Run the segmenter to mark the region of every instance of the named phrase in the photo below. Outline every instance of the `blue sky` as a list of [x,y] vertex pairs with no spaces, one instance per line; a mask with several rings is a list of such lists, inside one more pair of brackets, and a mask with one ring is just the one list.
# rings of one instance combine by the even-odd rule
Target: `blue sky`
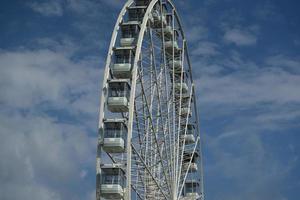
[[[300,146],[300,26],[299,1],[259,0],[248,1],[228,0],[175,0],[187,36],[197,90],[204,156],[206,200],[298,200],[300,193],[300,162],[299,158]],[[61,0],[43,1],[3,0],[0,10],[0,157],[0,200],[36,200],[94,199],[95,187],[95,163],[99,94],[104,63],[112,30],[123,1],[115,0]]]

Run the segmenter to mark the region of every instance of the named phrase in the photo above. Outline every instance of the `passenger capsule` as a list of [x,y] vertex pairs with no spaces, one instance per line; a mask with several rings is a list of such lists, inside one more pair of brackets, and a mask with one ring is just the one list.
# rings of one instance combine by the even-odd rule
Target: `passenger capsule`
[[[166,27],[167,23],[165,12],[166,11],[161,12],[160,6],[158,3],[154,8],[152,12],[152,20],[153,18],[152,28],[157,29]],[[163,10],[165,10],[164,6],[163,5]]]
[[120,45],[123,47],[131,47],[136,45],[137,40],[140,29],[140,23],[139,23],[135,21],[131,22],[123,23],[121,26],[121,32],[122,32],[120,41]]
[[104,199],[112,200],[123,199],[124,195],[125,177],[125,173],[121,167],[117,165],[109,164],[105,164],[101,166],[101,185],[100,189],[101,193],[101,197],[106,198]]
[[[184,166],[188,167],[189,165],[190,162],[191,164],[189,168],[189,171],[197,171],[198,169],[197,161],[199,157],[199,155],[197,151],[196,150],[194,154],[193,155],[193,151],[188,149],[184,151],[183,159],[184,163]],[[187,171],[187,168],[186,169]]]
[[108,108],[111,112],[128,112],[129,108],[129,104],[130,90],[129,80],[125,79],[118,79],[116,80],[110,80],[108,84],[108,98],[107,102]]
[[191,180],[187,180],[185,183],[183,194],[184,198],[181,199],[184,200],[193,200],[191,199],[195,200],[200,198],[199,189],[200,189],[200,185],[198,181]]
[[102,145],[103,150],[107,152],[108,153],[123,153],[125,150],[125,143],[127,135],[127,127],[125,123],[125,119],[107,119],[104,121],[103,138],[103,147]]
[[194,144],[195,142],[195,135],[194,137],[195,128],[193,124],[187,124],[187,128],[185,131],[185,125],[182,126],[181,131],[181,137],[183,141],[184,139],[185,143],[186,144]]
[[147,7],[148,6],[133,6],[135,7],[130,7],[126,8],[128,9],[128,22],[130,22],[141,23],[144,17]]
[[111,71],[114,77],[114,78],[123,79],[130,79],[131,77],[131,71],[134,58],[134,48],[132,47],[120,47],[114,49],[114,62],[112,66],[111,67]]
[[180,51],[182,49],[180,49],[178,44],[177,39],[179,35],[177,30],[174,30],[174,36],[169,38],[165,38],[165,51],[169,54],[168,57],[172,57],[174,51],[174,55]]
[[152,0],[135,0],[136,7],[137,6],[148,6],[151,1]]

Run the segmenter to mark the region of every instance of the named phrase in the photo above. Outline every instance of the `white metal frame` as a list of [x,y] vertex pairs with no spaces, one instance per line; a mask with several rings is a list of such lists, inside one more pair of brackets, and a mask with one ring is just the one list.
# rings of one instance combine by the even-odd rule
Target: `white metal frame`
[[[157,195],[157,199],[180,199],[183,187],[188,174],[188,170],[182,174],[183,155],[185,146],[184,144],[180,150],[180,134],[181,121],[185,122],[185,136],[190,117],[182,120],[181,113],[182,87],[185,57],[188,66],[191,88],[189,93],[188,117],[192,108],[191,101],[193,103],[196,121],[196,128],[197,136],[192,156],[198,148],[200,156],[200,169],[199,174],[201,185],[201,199],[204,200],[202,156],[199,124],[195,91],[195,87],[193,83],[191,64],[189,58],[185,37],[181,23],[175,7],[171,0],[152,0],[148,6],[142,22],[135,50],[135,56],[132,69],[131,90],[130,95],[127,130],[128,129],[126,152],[126,187],[125,200],[132,200],[131,190],[135,190],[139,199],[143,199],[143,196],[137,192],[137,188],[132,183],[132,157],[134,153],[141,163],[158,189],[160,190],[161,196]],[[159,2],[161,11],[163,11],[162,2],[168,3],[172,7],[173,40],[174,42],[174,35],[175,19],[179,29],[182,39],[182,55],[181,62],[182,62],[180,94],[179,103],[179,117],[178,122],[175,121],[176,117],[175,109],[175,70],[173,61],[173,74],[172,102],[168,103],[167,124],[163,125],[164,129],[163,133],[165,140],[160,146],[156,133],[153,138],[158,154],[152,155],[160,161],[160,166],[162,173],[162,177],[166,182],[160,182],[149,166],[139,151],[132,142],[133,125],[136,113],[135,106],[137,81],[143,83],[141,72],[138,70],[139,66],[139,62],[142,58],[142,46],[145,34],[148,28],[150,16],[154,6]],[[108,86],[107,84],[109,77],[110,65],[112,60],[113,50],[115,46],[121,22],[122,22],[127,10],[135,2],[132,0],[127,0],[119,15],[113,31],[106,62],[102,90],[99,115],[99,130],[103,129],[103,123]],[[97,182],[96,199],[101,200],[99,187],[101,176],[101,143],[99,138],[98,142],[96,164]],[[165,42],[162,24],[162,47],[164,68],[164,72],[167,72],[166,52],[164,45]],[[168,167],[164,168],[163,148],[169,148],[171,154],[166,154]],[[155,133],[154,123],[151,116],[147,116],[149,130]],[[158,75],[155,70],[154,76],[156,87],[156,91],[159,100],[161,92],[158,89]],[[146,112],[150,114],[151,112],[152,103],[148,104],[147,97],[142,97],[145,98]],[[165,86],[169,85],[166,74],[160,75],[165,77],[165,81],[160,78],[160,82],[164,82]],[[152,52],[151,59],[155,59],[153,41],[151,40],[151,44]],[[163,119],[158,117],[156,123],[163,123]],[[177,137],[171,138],[170,134],[177,132]],[[116,162],[112,155],[107,155],[115,162]],[[173,47],[172,58],[174,62],[174,49]],[[169,93],[166,86],[167,100]],[[151,92],[151,100],[155,92]],[[149,33],[151,38],[153,33]],[[167,183],[163,187],[162,183]],[[188,166],[190,168],[191,160]],[[166,139],[168,134],[169,140]],[[142,86],[141,90],[145,90]],[[173,118],[173,122],[169,121]],[[183,144],[186,142],[184,138]],[[160,100],[157,101],[160,105]]]

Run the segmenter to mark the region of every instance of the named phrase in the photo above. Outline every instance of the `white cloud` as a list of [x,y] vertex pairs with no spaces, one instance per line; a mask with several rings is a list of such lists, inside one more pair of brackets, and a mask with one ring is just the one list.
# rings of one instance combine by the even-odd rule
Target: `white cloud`
[[29,4],[30,7],[35,11],[41,14],[41,15],[50,16],[62,16],[63,14],[63,10],[62,3],[61,1],[53,0],[52,1],[42,2],[34,2]]
[[205,56],[210,56],[218,54],[218,49],[217,51],[218,45],[212,42],[200,41],[199,41],[196,47],[192,50],[192,54],[196,56],[200,56],[198,55]]
[[[218,191],[209,194],[211,199],[221,199],[219,198],[238,200],[243,199],[247,200],[256,199],[272,199],[281,200],[283,196],[282,191],[280,191],[281,184],[285,179],[286,175],[295,167],[295,162],[288,163],[289,167],[270,156],[260,136],[254,133],[248,134],[245,133],[228,138],[224,138],[221,140],[217,140],[211,137],[207,141],[206,146],[207,144],[212,159],[216,160],[215,165],[209,165],[206,169],[207,173],[217,176],[226,181],[220,182],[213,186],[218,188]],[[225,186],[228,182],[232,183],[230,187]]]
[[65,0],[67,1],[59,0],[53,0],[51,1],[34,1],[28,4],[35,12],[37,12],[42,15],[47,16],[61,16],[67,11],[73,11],[77,13],[78,14],[82,14],[95,17],[95,16],[100,15],[99,10],[103,9],[104,6],[108,6],[108,9],[113,8],[119,8],[123,5],[124,5],[126,1],[114,0],[102,0],[104,1],[87,0],[83,1],[79,0]]
[[[295,120],[300,118],[300,111],[292,109],[288,106],[288,108],[282,109],[279,108],[279,109],[275,111],[271,111],[268,113],[264,113],[258,116],[257,116],[255,120],[262,123],[271,123],[269,122],[278,123],[282,123],[290,121],[295,121]],[[278,128],[277,126],[276,128]]]
[[33,184],[31,185],[27,183],[22,184],[24,185],[18,185],[10,184],[12,185],[6,184],[0,186],[2,187],[0,190],[1,192],[0,197],[3,199],[7,199],[16,200],[20,199],[29,200],[35,199],[46,200],[61,200],[60,196],[56,193],[52,191],[49,191],[49,189],[45,187],[43,187],[37,184]]
[[203,39],[207,37],[207,28],[205,28],[205,27],[198,24],[196,25],[191,25],[191,29],[190,27],[186,32],[186,36],[188,43],[190,43]]
[[[280,200],[284,198],[284,194],[280,189],[282,185],[287,183],[287,177],[291,176],[292,170],[296,170],[298,161],[295,157],[295,151],[282,162],[283,158],[279,155],[275,155],[271,150],[278,151],[278,147],[270,147],[270,143],[266,142],[263,138],[272,138],[275,133],[287,138],[293,137],[289,129],[299,129],[300,111],[299,113],[300,95],[298,87],[300,83],[300,74],[296,73],[299,67],[298,59],[294,57],[279,55],[266,58],[264,66],[259,66],[236,52],[232,52],[231,56],[226,58],[218,57],[212,61],[204,58],[197,66],[196,72],[201,76],[196,81],[198,98],[202,119],[202,130],[206,132],[203,137],[203,145],[206,153],[205,168],[206,177],[217,177],[218,183],[214,182],[213,188],[206,188],[207,196],[214,200],[225,198],[234,200],[245,199],[273,199]],[[231,183],[231,187],[226,187],[227,182]],[[212,192],[217,188],[218,192]]]
[[256,133],[273,130],[271,131],[280,132],[289,127],[294,127],[298,126],[296,122],[300,117],[299,112],[295,111],[299,109],[300,99],[300,95],[298,87],[300,83],[299,65],[296,58],[279,55],[267,58],[264,67],[260,67],[256,64],[234,53],[230,58],[221,59],[217,57],[212,64],[210,60],[196,63],[197,70],[194,72],[201,77],[196,80],[196,84],[199,97],[201,112],[207,120],[210,120],[230,117],[234,122],[229,123],[239,131],[230,131],[234,135],[238,133],[242,134],[246,131],[251,130]]
[[280,55],[277,55],[271,56],[266,59],[266,64],[271,65],[269,66],[277,67],[281,68],[285,70],[293,70],[293,72],[295,72],[300,73],[300,58],[291,58],[287,56],[278,54]]
[[[41,47],[35,50],[27,49],[0,52],[0,104],[4,105],[0,113],[0,158],[8,158],[0,161],[0,183],[6,183],[0,185],[0,199],[39,199],[44,200],[57,199],[95,199],[94,183],[88,179],[93,176],[94,160],[95,156],[96,138],[90,135],[87,130],[96,128],[97,111],[101,74],[97,60],[102,58],[86,58],[80,61],[73,60],[74,52],[78,47],[68,40],[64,44],[46,38],[39,40]],[[231,59],[220,60],[204,63],[194,63],[194,72],[199,73],[201,77],[197,84],[202,119],[209,120],[212,115],[214,119],[213,125],[224,124],[222,128],[217,128],[219,132],[217,137],[205,135],[204,147],[208,150],[205,154],[210,159],[215,159],[213,165],[204,169],[209,176],[215,177],[216,173],[227,180],[222,183],[230,182],[238,186],[231,186],[231,194],[221,192],[223,187],[215,186],[211,195],[217,193],[214,199],[229,199],[234,200],[247,199],[267,199],[282,200],[283,198],[279,192],[272,192],[271,196],[266,195],[272,191],[278,191],[277,183],[282,181],[282,177],[288,170],[266,155],[267,150],[258,134],[271,123],[281,126],[279,122],[295,120],[299,117],[299,113],[286,106],[299,102],[299,95],[298,90],[299,78],[297,74],[289,73],[284,66],[295,69],[297,61],[286,56],[279,56],[270,58],[266,61],[267,69],[258,69],[256,64],[235,54]],[[93,4],[89,1],[81,1],[71,0],[64,6],[78,14],[96,13],[103,15],[103,5],[109,5],[114,8],[122,5],[125,1],[103,1],[98,4]],[[224,41],[240,45],[254,45],[257,41],[254,30],[236,29],[226,30],[228,39],[224,35]],[[216,43],[206,41],[199,44],[198,48],[194,50],[195,56],[203,55],[207,57],[221,53],[219,47]],[[186,30],[189,41],[195,41],[206,36],[206,28],[194,27],[191,31]],[[85,21],[79,25],[85,34],[94,33],[98,39],[98,32]],[[64,10],[51,12],[45,15],[63,16]],[[62,112],[58,115],[48,112],[47,108]],[[47,4],[40,4],[36,11],[42,14],[41,5]],[[195,20],[199,22],[199,17],[193,17],[188,20]],[[227,118],[220,114],[225,109]],[[249,110],[259,112],[247,114]],[[90,191],[84,194],[78,189],[85,191]],[[250,184],[242,188],[245,182]],[[211,126],[204,123],[204,127]]]
[[98,15],[100,14],[99,11],[101,8],[102,10],[104,6],[108,6],[107,10],[108,9],[113,8],[119,8],[123,5],[124,5],[126,1],[114,0],[100,0],[102,1],[87,0],[83,1],[79,0],[67,0],[67,7],[71,10],[76,12],[80,14],[86,14],[92,16]]
[[104,3],[112,7],[118,8],[125,4],[126,1],[114,0],[103,0]]
[[[85,165],[92,165],[94,160],[94,148],[96,139],[88,136],[83,127],[75,125],[70,125],[56,122],[55,120],[45,116],[43,117],[39,116],[4,113],[0,113],[0,134],[2,139],[0,143],[1,145],[0,180],[0,198],[16,200],[21,198],[25,200],[40,198],[41,199],[65,199],[69,195],[73,200],[73,195],[69,194],[70,190],[80,187],[80,173]],[[70,181],[74,184],[69,185]]]
[[300,94],[298,91],[298,85],[300,84],[300,80],[299,76],[287,73],[283,71],[278,70],[274,71],[270,70],[260,70],[260,71],[241,74],[230,74],[226,76],[220,77],[209,76],[203,77],[199,80],[201,89],[200,93],[203,94],[202,101],[207,102],[218,104],[253,104],[267,102],[280,103],[282,104],[292,102],[300,103]]
[[255,8],[253,13],[256,18],[260,20],[263,20],[275,22],[283,22],[284,18],[284,17],[281,12],[279,8],[279,7],[275,6],[277,5],[273,3],[275,2],[270,1],[267,1],[263,2],[258,2],[260,3],[256,5],[256,8]]
[[245,46],[252,45],[256,44],[257,40],[256,36],[252,33],[248,31],[238,29],[234,28],[236,29],[230,29],[226,30],[224,35],[224,39],[226,42],[233,43],[236,45],[241,46]]
[[[217,18],[209,22],[207,31],[210,36],[205,42],[212,42],[219,45],[207,49],[203,44],[199,50],[200,54],[194,54],[194,48],[191,52],[193,71],[193,77],[197,79],[195,84],[197,91],[200,114],[204,152],[205,190],[207,198],[212,200],[227,199],[233,200],[268,199],[280,200],[287,199],[286,194],[282,189],[289,185],[294,188],[297,183],[289,180],[297,170],[299,162],[294,161],[296,153],[288,154],[285,149],[289,142],[296,138],[300,117],[299,108],[300,102],[299,83],[300,85],[299,58],[286,55],[279,55],[267,57],[264,53],[257,58],[253,55],[247,58],[247,53],[240,48],[238,52],[228,49],[226,44],[233,44],[237,46],[253,46],[264,38],[258,38],[261,24],[254,26],[241,26],[250,22],[247,16],[233,6],[227,11],[220,10]],[[198,12],[196,17],[191,17],[185,21],[213,19],[208,15]],[[267,18],[271,19],[275,13],[269,9],[262,13],[265,7],[261,8],[260,19]],[[219,24],[224,32],[222,39],[218,41],[219,30],[214,29]],[[218,7],[222,8],[222,4],[215,4],[212,8],[203,7],[208,13]],[[206,52],[211,53],[215,56],[198,56]],[[264,62],[257,61],[264,57]],[[235,2],[225,2],[231,4]],[[217,49],[218,54],[214,54]],[[189,28],[184,30],[188,32]]]
[[192,60],[194,60],[193,65],[196,80],[199,92],[201,95],[201,102],[210,105],[237,105],[246,106],[256,105],[262,103],[287,104],[288,103],[300,103],[300,94],[298,91],[298,86],[300,83],[300,72],[299,70],[300,62],[299,58],[280,55],[273,56],[265,58],[265,62],[262,67],[250,60],[242,56],[237,52],[233,51],[226,57],[222,57],[222,55],[217,55],[214,59],[202,58],[200,60],[193,55]]
[[[78,200],[86,198],[91,192],[73,193],[83,188],[86,192],[94,189],[94,182],[84,178],[89,174],[94,174],[94,165],[97,137],[97,112],[101,72],[98,60],[93,57],[83,57],[79,61],[72,58],[76,53],[73,48],[74,44],[69,41],[62,43],[45,38],[38,40],[38,47],[31,49],[24,48],[11,51],[0,50],[0,101],[1,105],[0,116],[0,158],[0,199],[9,199],[13,200],[22,199],[26,200],[33,199],[51,200],[70,199]],[[90,130],[95,130],[92,135]]]
[[86,199],[89,200],[94,200],[96,197],[96,190],[92,190],[94,191],[91,191],[88,195]]
[[[1,96],[0,101],[6,105],[15,108],[21,108],[26,109],[45,103],[61,109],[68,109],[74,112],[93,112],[89,106],[85,105],[83,101],[88,101],[92,102],[94,106],[97,105],[97,91],[100,81],[97,76],[102,72],[95,67],[99,64],[93,60],[87,62],[74,62],[63,52],[58,52],[45,49],[41,49],[37,50],[23,50],[12,52],[2,52],[0,55],[1,79],[0,81],[1,85],[0,90],[3,95]],[[89,95],[95,95],[95,100]]]
[[89,9],[92,9],[92,11],[94,6],[92,2],[93,1],[86,0],[88,1],[72,0],[68,0],[67,3],[68,1],[68,6],[70,9],[79,13],[84,13],[89,12]]

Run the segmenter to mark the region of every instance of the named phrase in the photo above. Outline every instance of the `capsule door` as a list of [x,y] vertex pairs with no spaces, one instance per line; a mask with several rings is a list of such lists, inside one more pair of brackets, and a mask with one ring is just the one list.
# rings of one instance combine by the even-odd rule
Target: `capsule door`
[[137,39],[139,32],[139,24],[137,23],[123,23],[121,27],[122,32],[122,36],[120,40],[120,45],[123,47],[131,47],[136,45]]
[[111,71],[114,78],[119,79],[129,79],[131,78],[132,60],[133,62],[134,53],[133,48],[118,48],[114,49],[114,59],[113,64],[111,67]]
[[125,145],[127,133],[127,128],[124,122],[120,120],[110,120],[104,122],[104,126],[103,143],[103,150],[109,153],[123,153],[125,150]]
[[101,196],[106,199],[109,200],[123,199],[124,195],[125,178],[125,174],[123,170],[119,168],[115,167],[102,167],[101,170],[102,177],[101,178],[102,181],[100,191],[101,189]]
[[114,82],[109,82],[108,101],[107,100],[108,109],[112,112],[128,112],[129,108],[129,104],[130,88],[128,82],[124,81],[112,81]]

